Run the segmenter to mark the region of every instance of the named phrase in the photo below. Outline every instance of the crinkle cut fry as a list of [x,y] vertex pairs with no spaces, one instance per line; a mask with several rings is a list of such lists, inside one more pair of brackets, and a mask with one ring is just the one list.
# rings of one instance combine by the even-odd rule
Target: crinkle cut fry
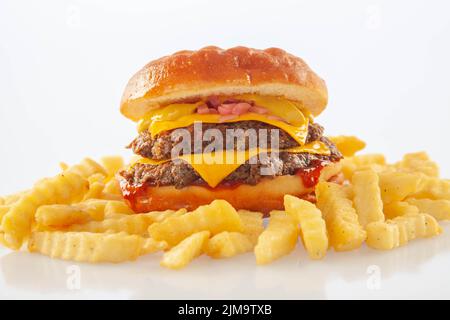
[[4,240],[8,247],[16,250],[20,249],[24,239],[28,237],[31,231],[31,225],[34,219],[35,213],[40,206],[50,204],[67,204],[80,201],[88,189],[88,184],[87,180],[77,174],[66,172],[52,178],[44,179],[36,183],[34,187],[17,202],[14,204],[3,218],[2,222],[2,226],[4,234]]
[[92,263],[101,262],[111,262],[115,263],[137,259],[139,256],[161,250],[165,249],[167,245],[165,242],[158,242],[152,239],[143,237],[136,235],[129,235],[125,233],[106,234],[83,232],[35,232],[31,234],[28,245],[29,252],[37,252],[55,258],[80,262],[88,262]]

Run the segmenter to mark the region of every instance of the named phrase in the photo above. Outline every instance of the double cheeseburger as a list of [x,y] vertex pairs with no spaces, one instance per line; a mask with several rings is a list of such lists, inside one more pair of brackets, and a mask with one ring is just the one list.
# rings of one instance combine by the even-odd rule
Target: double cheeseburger
[[[283,208],[283,197],[288,193],[314,202],[314,189],[319,180],[335,179],[340,175],[338,163],[342,156],[333,143],[323,135],[323,128],[313,120],[326,108],[328,98],[326,84],[308,66],[303,60],[278,48],[259,50],[243,47],[237,47],[226,50],[215,47],[207,47],[196,51],[182,51],[150,62],[134,75],[127,84],[121,103],[121,111],[124,116],[138,123],[138,136],[128,145],[137,156],[129,168],[119,173],[119,179],[124,198],[136,212],[185,208],[191,210],[217,199],[225,199],[236,208],[264,212]],[[219,155],[214,159],[233,159],[233,161],[202,161],[204,155]],[[255,132],[265,132],[268,139],[260,140],[251,139]],[[209,148],[212,142],[220,146],[223,150]],[[181,141],[190,148],[179,149]],[[229,132],[238,134],[229,139]],[[215,128],[213,135],[206,133]],[[267,156],[261,157],[263,151]]]

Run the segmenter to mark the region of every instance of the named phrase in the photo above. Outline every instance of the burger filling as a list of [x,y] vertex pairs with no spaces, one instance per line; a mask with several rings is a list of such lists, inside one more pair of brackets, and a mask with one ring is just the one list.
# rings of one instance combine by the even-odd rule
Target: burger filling
[[[222,185],[246,184],[255,185],[263,178],[271,178],[283,175],[293,175],[300,171],[304,171],[328,163],[339,161],[343,157],[333,143],[323,136],[323,127],[317,124],[310,124],[306,142],[320,141],[327,145],[330,151],[330,155],[325,155],[306,153],[300,153],[278,152],[274,157],[270,152],[266,158],[257,157],[254,162],[250,159],[240,166],[222,181]],[[173,186],[181,188],[191,185],[201,185],[206,186],[207,184],[189,163],[182,161],[170,161],[155,165],[140,163],[136,163],[130,170],[121,172],[121,176],[126,180],[129,186]],[[166,133],[153,139],[148,133],[144,132],[130,144],[135,153],[147,158],[168,159],[174,143],[170,138],[170,134]],[[224,130],[231,127],[248,128],[265,128],[271,130],[277,129],[275,127],[261,123],[251,121],[242,123],[221,124],[214,127]],[[284,132],[280,132],[279,149],[287,149],[298,145],[291,137]]]
[[[215,187],[243,184],[254,185],[264,178],[272,178],[278,176],[308,173],[308,177],[318,177],[322,168],[330,163],[339,161],[342,156],[333,143],[323,136],[323,127],[313,122],[307,113],[303,112],[301,107],[294,102],[274,97],[265,97],[249,95],[229,98],[210,97],[204,101],[192,101],[173,104],[153,111],[139,123],[139,136],[132,141],[129,146],[136,154],[149,161],[140,161],[120,173],[122,189],[137,189],[156,186],[171,186],[181,188],[192,185]],[[222,146],[221,150],[227,155],[233,150],[246,151],[246,158],[235,164],[232,168],[220,165],[206,166],[188,161],[184,155],[199,154],[207,154],[212,139],[205,136],[210,129],[219,134],[213,137],[213,143]],[[268,138],[263,145],[259,140],[255,143],[250,131],[261,133],[263,130]],[[241,135],[229,140],[229,132],[241,131]],[[182,149],[174,156],[174,151],[183,142],[188,148]],[[306,187],[314,187],[315,181],[308,183],[304,181]],[[264,150],[266,157],[260,157],[259,149]],[[250,155],[250,151],[256,149],[259,153]],[[201,122],[201,131],[195,130]]]

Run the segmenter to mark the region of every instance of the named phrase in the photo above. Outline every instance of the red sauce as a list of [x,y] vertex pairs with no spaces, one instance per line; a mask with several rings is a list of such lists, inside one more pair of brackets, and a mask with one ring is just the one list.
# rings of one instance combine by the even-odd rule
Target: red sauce
[[144,185],[133,186],[129,184],[126,181],[122,180],[124,181],[120,181],[120,185],[122,192],[122,194],[125,200],[130,207],[136,212],[143,212],[140,207],[139,204],[142,202],[138,200],[141,198],[143,200],[148,198],[147,193],[147,189]]
[[308,188],[312,188],[316,186],[319,181],[319,179],[321,172],[325,165],[322,161],[315,161],[310,167],[298,170],[296,173],[302,180],[305,187]]

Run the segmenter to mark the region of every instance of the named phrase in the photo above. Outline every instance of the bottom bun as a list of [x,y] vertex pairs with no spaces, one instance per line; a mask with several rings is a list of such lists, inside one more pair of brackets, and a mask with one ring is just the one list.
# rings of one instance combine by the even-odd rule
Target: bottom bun
[[[266,214],[273,210],[284,210],[284,195],[288,194],[309,200],[315,199],[313,194],[314,188],[309,188],[305,187],[301,178],[295,175],[275,177],[271,179],[267,178],[262,180],[256,185],[241,185],[234,187],[212,188],[200,186],[190,186],[178,189],[172,186],[148,187],[139,190],[139,193],[133,195],[125,196],[131,208],[136,212],[162,211],[170,209],[174,210],[185,208],[190,211],[195,209],[199,206],[211,203],[214,199],[222,199],[227,201],[237,210],[242,209],[261,212]],[[321,180],[327,181],[334,177],[339,173],[340,167],[333,165],[324,169],[321,174]]]

